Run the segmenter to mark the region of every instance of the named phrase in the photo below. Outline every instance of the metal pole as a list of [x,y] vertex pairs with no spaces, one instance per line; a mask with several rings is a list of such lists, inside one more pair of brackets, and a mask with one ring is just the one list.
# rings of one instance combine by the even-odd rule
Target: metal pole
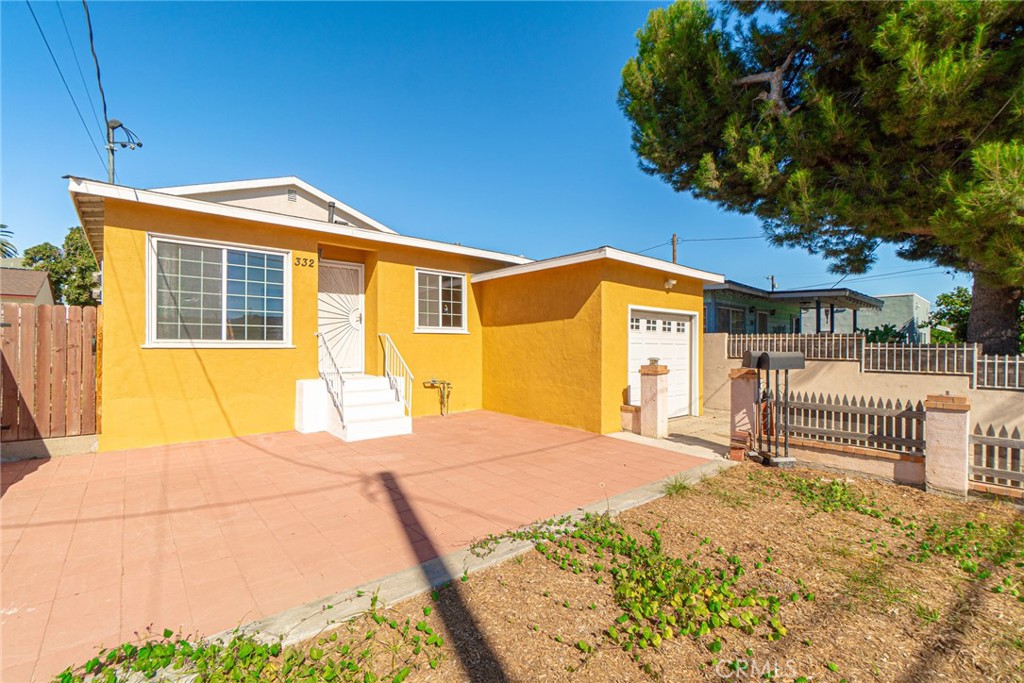
[[108,121],[107,130],[107,140],[108,162],[108,182],[113,185],[115,181],[114,158],[114,129],[110,127],[109,122]]
[[789,420],[789,370],[785,369],[785,396],[784,401],[785,405],[784,412],[784,437],[785,451],[784,456],[788,458],[789,456],[789,440],[788,436]]
[[775,369],[775,382],[774,411],[775,415],[774,426],[774,445],[773,458],[777,458],[779,455],[779,431],[778,427],[779,423],[779,417],[778,413],[779,403],[779,390],[780,386],[779,379],[779,371]]
[[761,373],[761,369],[757,367],[756,405],[756,424],[757,446],[758,452],[760,455],[763,451],[762,435],[763,431],[763,403],[764,391],[762,387]]

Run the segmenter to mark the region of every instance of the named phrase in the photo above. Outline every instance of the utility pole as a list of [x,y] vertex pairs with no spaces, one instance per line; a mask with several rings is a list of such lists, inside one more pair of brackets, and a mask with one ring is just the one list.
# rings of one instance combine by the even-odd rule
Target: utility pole
[[771,291],[775,292],[777,287],[774,274],[766,277],[770,282],[770,287]]
[[118,121],[115,119],[107,122],[107,144],[106,146],[108,154],[108,182],[113,185],[115,181],[115,166],[114,162],[115,156],[114,136],[115,124],[119,125]]
[[671,238],[672,252],[672,263],[675,264],[677,263],[677,249],[678,239],[677,234],[673,233]]

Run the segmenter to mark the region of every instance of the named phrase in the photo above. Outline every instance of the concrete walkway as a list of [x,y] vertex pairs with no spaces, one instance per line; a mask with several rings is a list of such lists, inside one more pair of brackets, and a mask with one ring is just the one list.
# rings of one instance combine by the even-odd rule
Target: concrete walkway
[[[349,444],[324,434],[282,433],[122,452],[7,463],[2,466],[2,680],[14,682],[47,679],[68,665],[85,661],[100,645],[115,645],[146,629],[208,634],[247,623],[401,570],[471,544],[472,540],[568,511],[701,465],[705,460],[654,447],[484,411],[416,420],[413,435]],[[415,509],[417,524],[408,523],[410,507]]]

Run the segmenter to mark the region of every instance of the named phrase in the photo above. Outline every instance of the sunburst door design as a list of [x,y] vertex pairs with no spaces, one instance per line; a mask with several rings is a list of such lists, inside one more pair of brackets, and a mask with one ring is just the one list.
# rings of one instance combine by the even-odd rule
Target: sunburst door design
[[361,267],[336,264],[321,263],[319,269],[318,306],[318,327],[340,370],[348,372],[364,372],[363,344],[363,284]]

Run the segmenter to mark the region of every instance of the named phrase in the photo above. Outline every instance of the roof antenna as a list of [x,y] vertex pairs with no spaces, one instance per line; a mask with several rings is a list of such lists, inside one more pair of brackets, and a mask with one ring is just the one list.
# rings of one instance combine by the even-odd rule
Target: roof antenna
[[[108,152],[108,180],[110,184],[115,184],[115,170],[114,155],[118,146],[122,149],[126,148],[134,150],[143,146],[142,142],[132,131],[128,129],[117,119],[109,119],[107,123],[107,143],[106,148]],[[115,140],[114,132],[118,129],[122,130],[125,136],[124,140]]]

